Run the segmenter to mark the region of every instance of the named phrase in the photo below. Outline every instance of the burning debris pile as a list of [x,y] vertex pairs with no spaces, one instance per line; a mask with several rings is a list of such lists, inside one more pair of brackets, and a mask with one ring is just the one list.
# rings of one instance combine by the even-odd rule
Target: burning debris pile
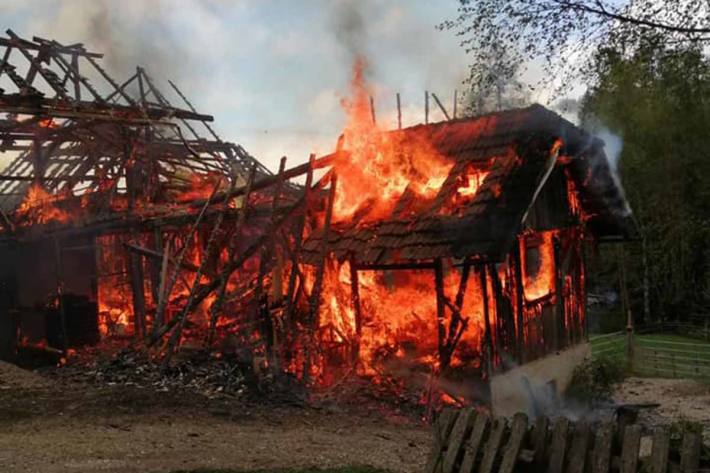
[[84,353],[75,356],[62,370],[62,378],[103,386],[127,386],[149,389],[159,392],[191,392],[209,398],[235,398],[243,400],[256,400],[284,405],[303,405],[307,399],[305,387],[294,377],[286,373],[264,373],[259,365],[249,358],[250,354],[245,351],[225,355],[204,350],[182,354],[168,370],[162,370],[146,352],[124,348],[109,356]]
[[[377,384],[416,390],[422,403],[486,400],[492,374],[577,343],[585,337],[584,249],[586,242],[627,237],[632,230],[624,201],[604,161],[603,144],[541,106],[393,131],[380,130],[372,121],[362,61],[355,65],[351,99],[344,103],[349,121],[334,153],[288,169],[284,157],[277,175],[272,174],[239,146],[222,141],[209,126],[212,117],[198,113],[172,82],[170,87],[186,108],[174,107],[143,69],[119,85],[98,64],[101,54],[39,38],[23,40],[10,31],[0,42],[6,57],[3,71],[17,92],[0,91],[2,150],[12,159],[0,175],[0,252],[10,263],[0,276],[1,351],[11,355],[27,346],[48,346],[69,356],[92,326],[102,339],[124,340],[144,350],[147,358],[122,357],[91,375],[100,380],[152,384],[162,389],[164,382],[203,383],[208,391],[240,393],[242,381],[258,372],[310,386],[335,386],[353,374]],[[206,371],[174,359],[178,347],[198,347],[222,354]],[[24,78],[8,60],[13,52],[26,60]],[[101,79],[105,92],[90,83],[80,63]],[[245,352],[259,368],[242,369]],[[157,360],[163,374],[139,361]],[[305,175],[305,185],[289,182]]]

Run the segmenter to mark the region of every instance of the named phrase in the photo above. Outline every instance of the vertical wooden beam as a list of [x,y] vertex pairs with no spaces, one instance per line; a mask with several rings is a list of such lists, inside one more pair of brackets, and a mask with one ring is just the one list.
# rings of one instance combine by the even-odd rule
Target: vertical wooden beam
[[397,117],[398,129],[402,130],[402,124],[401,105],[401,101],[400,94],[396,93],[397,113]]
[[[274,327],[271,319],[268,294],[264,290],[263,285],[270,261],[275,250],[275,238],[270,238],[261,250],[259,261],[259,268],[255,293],[255,298],[257,302],[257,313],[256,315],[259,325],[263,327],[263,336],[265,343],[267,355],[269,356],[270,362],[274,362],[273,351],[275,338]],[[272,226],[276,219],[276,213],[283,183],[283,174],[285,169],[287,157],[283,156],[280,161],[279,170],[272,200],[271,213],[271,218]]]
[[292,264],[289,276],[286,299],[286,306],[284,314],[284,324],[286,332],[290,332],[292,328],[292,314],[295,301],[297,297],[296,286],[296,278],[298,274],[300,261],[300,254],[302,246],[303,236],[308,211],[308,207],[313,179],[313,175],[315,158],[315,154],[311,154],[309,160],[304,193],[303,215],[298,223],[294,238],[295,238],[291,264]]
[[372,96],[370,96],[370,105],[371,117],[373,125],[376,125],[376,113],[374,101],[374,97]]
[[438,347],[439,360],[442,364],[446,358],[445,339],[445,301],[444,286],[443,263],[441,258],[436,258],[434,268],[435,278],[436,300],[437,312]]
[[138,81],[140,98],[140,104],[142,108],[146,108],[146,99],[145,88],[143,80],[143,69],[139,65],[136,69],[136,76]]
[[34,178],[35,184],[39,185],[44,188],[44,182],[45,166],[44,157],[42,151],[42,143],[41,139],[36,136],[33,140],[32,149],[32,154],[31,154]]
[[[453,316],[451,322],[449,330],[449,343],[453,344],[461,317],[461,315],[463,308],[464,298],[470,273],[470,263],[468,259],[466,259],[463,264],[459,287],[455,299],[454,304],[459,312],[459,316]],[[451,345],[451,350],[453,350],[455,346]],[[449,352],[449,357],[453,354]]]
[[356,340],[353,349],[353,362],[356,364],[359,358],[360,342],[362,331],[362,320],[359,287],[359,281],[355,258],[354,254],[351,254],[349,263],[350,267],[351,296],[351,300],[353,307],[355,319]]
[[425,90],[425,124],[428,124],[429,122],[429,92]]
[[334,202],[336,196],[337,184],[337,175],[333,172],[331,175],[330,187],[323,231],[323,241],[321,245],[321,249],[311,296],[308,325],[309,325],[309,339],[306,346],[306,353],[303,379],[308,383],[310,375],[311,350],[316,342],[315,337],[315,333],[320,323],[319,312],[321,300],[322,285],[325,271],[325,266],[327,262],[330,232]]
[[[246,185],[241,207],[228,245],[228,252],[229,258],[233,258],[237,248],[241,234],[241,230],[246,220],[252,189],[256,174],[257,166],[255,163],[251,169]],[[217,319],[223,303],[230,274],[228,269],[230,265],[227,262],[224,269],[220,272],[219,281],[219,286],[216,293],[217,295],[215,301],[210,308],[210,325],[207,338],[207,344],[211,345],[215,335]],[[228,200],[225,200],[224,205],[228,206]],[[233,176],[233,185],[237,177]]]
[[458,102],[457,91],[455,88],[453,98],[453,119],[456,119],[457,117],[457,104]]
[[559,239],[556,235],[553,239],[555,286],[555,297],[556,305],[555,310],[556,314],[554,328],[554,344],[555,350],[559,350],[564,349],[566,336],[565,309],[565,302],[563,296],[563,280],[561,256],[561,244]]
[[518,363],[523,364],[526,360],[526,352],[525,348],[526,344],[524,325],[524,296],[523,273],[521,246],[522,240],[518,237],[515,244],[516,246],[513,252],[513,259],[515,284],[516,304],[517,330],[517,352]]
[[484,319],[484,338],[483,342],[484,346],[486,362],[486,369],[488,377],[488,381],[489,383],[493,373],[493,354],[492,333],[490,321],[489,305],[487,284],[486,267],[483,263],[478,266],[483,303]]
[[62,332],[63,345],[62,349],[66,355],[69,346],[68,343],[68,337],[66,319],[66,313],[63,299],[64,291],[64,283],[61,270],[62,264],[61,247],[58,239],[54,236],[53,240],[55,252],[55,258],[56,272],[55,270],[58,301],[58,306],[60,318],[60,324]]
[[[74,89],[74,97],[76,101],[81,101],[81,81],[79,75],[75,75],[73,79]],[[72,54],[71,63],[72,67],[76,73],[76,74],[80,74],[79,69],[79,57],[77,53]]]
[[[151,293],[153,302],[157,307],[160,291],[159,293],[159,288],[161,280],[161,260],[150,258],[149,267],[151,282]],[[153,232],[153,236],[152,237],[154,250],[159,253],[163,253],[163,235],[160,227],[156,227]]]
[[[141,338],[146,334],[145,329],[145,304],[144,281],[144,275],[141,256],[128,250],[126,255],[129,268],[129,278],[132,294],[134,332],[137,338]],[[140,244],[135,231],[132,237],[135,243]]]
[[168,265],[170,257],[170,240],[168,240],[164,247],[161,265],[158,292],[158,296],[156,300],[156,310],[153,322],[152,332],[154,337],[157,337],[158,331],[163,325],[163,313],[157,309],[165,306],[165,302],[164,298],[168,296],[165,293],[166,285],[167,281]]

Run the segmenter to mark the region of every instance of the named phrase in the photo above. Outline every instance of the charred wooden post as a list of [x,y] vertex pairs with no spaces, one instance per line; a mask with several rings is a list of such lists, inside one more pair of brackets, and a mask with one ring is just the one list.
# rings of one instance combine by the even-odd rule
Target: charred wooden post
[[428,124],[429,122],[429,92],[427,91],[425,91],[425,124]]
[[441,111],[444,115],[447,121],[451,119],[448,113],[441,102],[436,94],[432,92],[431,95],[437,105],[440,109]]
[[457,91],[458,90],[454,89],[453,98],[453,112],[452,117],[453,119],[457,119],[457,110],[458,102]]
[[[188,298],[182,311],[176,319],[175,328],[169,340],[162,367],[167,368],[174,350],[180,340],[181,333],[185,325],[188,315],[194,308],[193,302],[197,294],[198,288],[207,263],[210,259],[212,250],[228,207],[227,203],[225,203],[223,210],[218,216],[209,235],[207,243],[204,250],[204,255],[189,292]],[[214,193],[221,183],[221,180],[216,184]],[[235,184],[233,180],[232,186]]]
[[[169,301],[170,295],[180,273],[180,267],[185,257],[188,246],[188,242],[197,230],[206,212],[209,205],[209,198],[206,204],[205,204],[191,227],[185,235],[185,242],[181,250],[177,259],[176,264],[171,277],[165,288],[165,293],[160,304],[156,310],[156,319],[163,319],[163,315]],[[156,331],[149,343],[150,346],[155,343],[177,323],[178,319],[176,318]],[[220,183],[218,182],[212,192],[212,196],[217,192]],[[199,270],[195,280],[199,281]]]
[[[161,260],[157,258],[151,258],[147,263],[149,268],[151,288],[151,294],[154,304],[157,304],[159,297],[159,289],[161,278]],[[162,253],[164,244],[162,231],[160,227],[156,227],[153,232],[152,239],[152,243],[156,253]]]
[[60,324],[62,332],[63,347],[62,348],[64,353],[66,354],[68,349],[68,337],[66,319],[66,313],[63,299],[64,291],[64,283],[61,270],[62,264],[61,247],[58,239],[55,237],[53,240],[55,252],[56,278],[57,294],[58,306],[60,318]]
[[[134,320],[134,331],[136,336],[140,338],[146,335],[146,310],[144,286],[144,275],[142,258],[137,254],[128,250],[127,259],[132,297]],[[134,240],[137,240],[137,234],[134,232]]]
[[481,288],[483,302],[484,322],[484,338],[483,342],[484,346],[487,378],[489,381],[493,374],[493,344],[492,339],[493,335],[490,320],[487,277],[486,272],[486,266],[482,264],[478,266]]
[[320,321],[319,314],[322,286],[325,270],[327,262],[332,216],[337,187],[337,174],[331,173],[330,187],[323,231],[323,242],[316,270],[316,274],[312,291],[310,303],[308,323],[308,344],[306,347],[306,359],[304,369],[304,380],[308,381],[310,373],[311,351],[315,343],[314,337]]
[[556,314],[554,328],[554,346],[556,350],[561,350],[564,346],[565,324],[565,309],[563,289],[563,277],[564,279],[561,257],[561,247],[559,238],[555,237],[553,243],[553,250],[555,270],[555,310]]
[[446,336],[445,331],[445,309],[446,305],[445,301],[444,286],[443,263],[441,258],[436,258],[434,267],[437,314],[438,351],[439,359],[441,363],[446,357],[445,340]]
[[[271,238],[262,249],[259,260],[259,267],[255,292],[255,299],[257,303],[257,320],[262,329],[267,355],[272,362],[273,360],[274,336],[275,336],[274,325],[270,313],[270,307],[268,295],[264,290],[264,279],[269,268],[273,254],[275,250],[275,238]],[[275,185],[271,209],[271,217],[272,225],[276,218],[276,213],[283,183],[283,175],[286,163],[286,156],[281,158],[278,175],[278,179]]]
[[308,203],[309,203],[314,170],[313,165],[315,158],[315,154],[311,154],[309,158],[308,168],[304,193],[304,199],[303,214],[298,223],[294,238],[294,247],[291,260],[291,270],[289,276],[286,299],[286,305],[284,313],[284,326],[287,333],[290,333],[292,329],[292,315],[295,302],[298,293],[295,290],[296,278],[299,271],[300,257],[303,239],[303,233],[307,216]]
[[[515,351],[516,347],[516,338],[514,316],[512,307],[509,298],[503,293],[503,289],[498,272],[495,264],[490,263],[488,272],[494,297],[496,312],[496,352],[500,355],[506,348],[506,355],[509,350]],[[506,361],[501,357],[501,362]]]
[[[236,252],[240,236],[248,213],[249,203],[256,174],[256,165],[254,165],[250,172],[246,186],[241,208],[228,245],[228,253],[231,259]],[[210,309],[210,323],[206,342],[209,346],[213,342],[216,329],[217,320],[223,304],[226,293],[227,285],[231,272],[229,272],[229,265],[228,263],[220,273],[217,285],[217,295],[215,301]],[[225,199],[225,206],[229,204]],[[236,179],[235,176],[233,181],[234,183]],[[228,195],[232,195],[231,191]]]
[[376,125],[376,113],[375,108],[374,97],[372,96],[370,96],[370,105],[371,117],[373,125]]
[[402,128],[402,124],[401,105],[401,101],[400,94],[396,93],[397,113],[397,117],[398,129],[401,130]]
[[359,359],[360,343],[362,332],[362,319],[359,286],[359,280],[355,256],[351,253],[349,264],[350,268],[351,302],[353,307],[355,319],[355,330],[356,328],[355,341],[352,356],[355,365]]
[[517,354],[518,362],[522,364],[526,361],[525,351],[524,308],[524,297],[523,274],[521,251],[521,241],[517,238],[513,252],[514,277],[515,283],[516,305],[517,329]]
[[468,281],[470,274],[470,263],[468,259],[466,259],[463,264],[459,286],[455,299],[454,304],[457,309],[457,311],[452,318],[449,330],[449,344],[453,341],[458,329],[458,325],[462,322],[461,312],[463,308],[464,299]]
[[166,304],[165,297],[167,296],[165,292],[167,280],[168,268],[170,257],[170,240],[168,240],[164,247],[161,266],[158,293],[156,300],[156,312],[153,320],[152,335],[153,339],[158,337],[158,332],[164,323],[163,314],[157,310],[158,307],[162,307]]

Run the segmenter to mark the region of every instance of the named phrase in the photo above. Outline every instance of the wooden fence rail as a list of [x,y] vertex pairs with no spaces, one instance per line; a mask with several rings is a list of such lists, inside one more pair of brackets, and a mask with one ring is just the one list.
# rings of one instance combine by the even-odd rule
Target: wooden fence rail
[[492,418],[471,408],[461,410],[445,409],[434,423],[434,441],[424,473],[508,473],[517,472],[582,473],[635,472],[664,473],[668,472],[693,473],[700,471],[702,442],[701,435],[684,431],[681,442],[674,446],[668,429],[662,426],[649,433],[644,433],[641,426],[632,424],[624,426],[611,422],[596,424],[581,422],[573,423],[563,417],[552,419],[540,417],[530,426],[526,414],[516,414],[512,419]]
[[[629,337],[623,331],[609,334],[589,337],[592,351],[593,358],[609,358],[625,364],[632,375],[672,378],[683,378],[710,379],[710,344],[701,339],[654,334],[636,334],[631,338],[632,350],[628,349]],[[629,353],[633,354],[629,361]]]

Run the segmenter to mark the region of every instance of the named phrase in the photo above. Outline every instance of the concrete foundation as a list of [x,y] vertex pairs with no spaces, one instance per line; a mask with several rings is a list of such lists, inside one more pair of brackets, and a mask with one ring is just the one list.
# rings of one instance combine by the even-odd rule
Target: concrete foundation
[[491,380],[491,403],[494,415],[499,416],[510,416],[518,412],[524,412],[533,417],[543,414],[554,409],[559,395],[564,392],[569,384],[574,368],[591,355],[590,345],[586,342],[512,369],[504,373],[493,376]]

